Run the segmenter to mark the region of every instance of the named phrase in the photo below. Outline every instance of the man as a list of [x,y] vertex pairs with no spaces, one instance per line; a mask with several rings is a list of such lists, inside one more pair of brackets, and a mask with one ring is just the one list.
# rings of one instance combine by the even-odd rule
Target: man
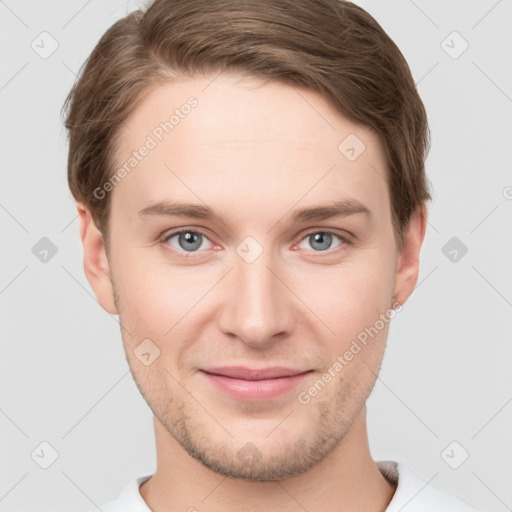
[[402,463],[372,460],[368,445],[365,404],[378,376],[390,323],[415,288],[430,196],[424,167],[429,141],[426,113],[403,55],[371,16],[354,4],[333,0],[289,2],[282,0],[155,0],[145,12],[137,11],[116,22],[97,44],[66,101],[69,148],[68,178],[79,211],[85,273],[103,309],[119,316],[127,359],[135,382],[153,412],[157,451],[157,472],[133,480],[116,499],[101,506],[103,512],[293,510],[393,511],[471,511],[471,506],[421,481]]

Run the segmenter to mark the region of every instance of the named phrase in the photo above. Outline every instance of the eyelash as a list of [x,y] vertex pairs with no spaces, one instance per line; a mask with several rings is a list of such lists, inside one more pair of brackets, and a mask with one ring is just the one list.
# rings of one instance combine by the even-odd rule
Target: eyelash
[[[331,255],[348,246],[352,245],[352,242],[349,238],[331,230],[314,229],[301,235],[301,236],[294,244],[295,246],[311,235],[319,233],[331,235],[338,238],[342,243],[342,245],[335,249],[328,249],[324,251],[312,251],[319,254],[311,256],[314,258],[319,257],[323,257],[323,255]],[[186,251],[178,250],[168,244],[169,240],[178,235],[185,233],[190,233],[199,234],[208,240],[210,239],[205,234],[198,230],[194,229],[185,229],[187,228],[165,234],[160,241],[164,245],[171,248],[171,250],[181,258],[186,259],[195,258],[200,251],[186,253]],[[183,255],[184,252],[187,255]]]

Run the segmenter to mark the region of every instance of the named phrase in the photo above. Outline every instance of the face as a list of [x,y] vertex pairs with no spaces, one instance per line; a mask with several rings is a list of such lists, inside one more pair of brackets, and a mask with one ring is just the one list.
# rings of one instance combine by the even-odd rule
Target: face
[[[119,314],[127,359],[137,385],[158,420],[188,453],[214,471],[236,478],[275,480],[297,475],[312,467],[336,447],[351,428],[374,385],[384,351],[395,295],[402,303],[413,288],[415,260],[403,277],[395,242],[383,152],[375,133],[342,117],[315,91],[224,74],[216,78],[191,79],[153,89],[125,124],[117,152],[118,168],[129,162],[111,190],[109,279],[96,280],[93,285],[104,308]],[[249,372],[274,368],[275,374]]]

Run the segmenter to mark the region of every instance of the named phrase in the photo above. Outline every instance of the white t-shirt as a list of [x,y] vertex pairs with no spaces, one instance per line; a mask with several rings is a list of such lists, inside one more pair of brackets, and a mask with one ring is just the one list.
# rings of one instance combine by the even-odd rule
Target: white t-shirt
[[[394,484],[398,484],[394,495],[385,512],[479,512],[460,499],[434,487],[419,478],[403,464],[392,461],[376,461],[377,466],[385,478]],[[132,480],[119,495],[116,499],[106,502],[100,507],[103,512],[152,512],[145,502],[139,491],[140,486],[153,475],[145,475]],[[88,512],[94,512],[91,508]]]

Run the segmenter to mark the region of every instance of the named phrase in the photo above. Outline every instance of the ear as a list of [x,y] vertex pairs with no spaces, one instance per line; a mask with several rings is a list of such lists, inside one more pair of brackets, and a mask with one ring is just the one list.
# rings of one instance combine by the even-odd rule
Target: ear
[[80,234],[84,251],[84,271],[89,282],[101,306],[108,312],[112,314],[118,314],[117,308],[115,304],[112,284],[110,278],[109,263],[107,257],[102,233],[97,228],[90,213],[89,209],[80,203],[77,203],[77,210],[79,215],[80,229]]
[[394,300],[400,304],[404,304],[416,286],[419,272],[419,257],[420,251],[425,235],[427,220],[427,213],[425,208],[419,208],[411,217],[409,222],[404,231],[403,244],[402,249],[398,257],[395,279],[395,293]]

